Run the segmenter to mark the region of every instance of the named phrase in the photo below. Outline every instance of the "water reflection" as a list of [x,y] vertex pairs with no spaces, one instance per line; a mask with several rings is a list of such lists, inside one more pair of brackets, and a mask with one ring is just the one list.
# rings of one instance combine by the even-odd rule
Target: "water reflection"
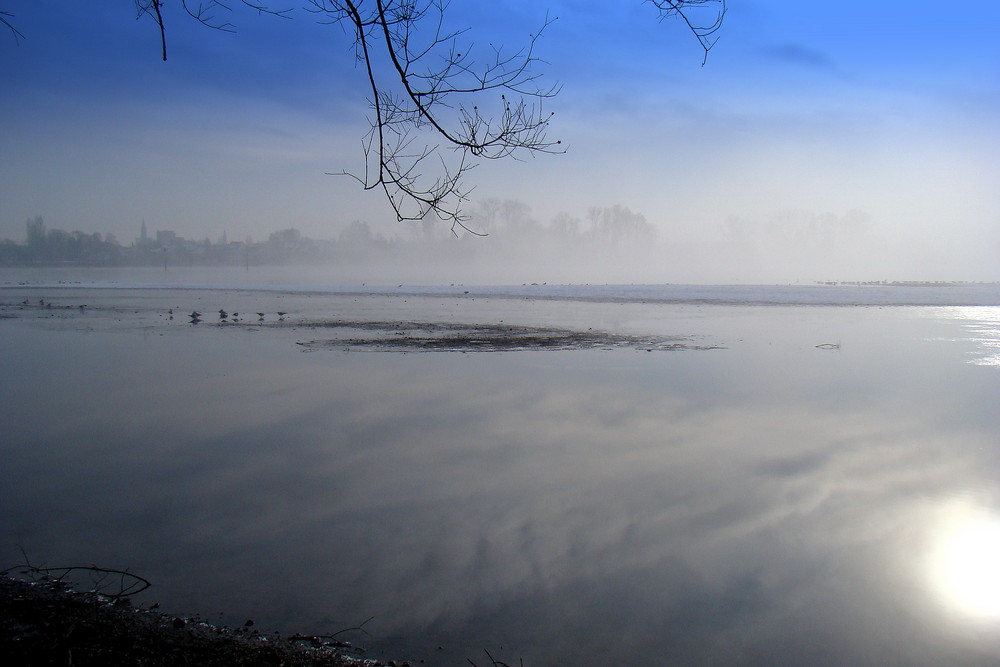
[[974,348],[971,354],[971,363],[978,365],[993,366],[1000,366],[1000,308],[994,307],[981,306],[977,307],[959,307],[947,309],[943,309],[947,317],[951,317],[961,323],[965,332],[965,338],[974,344]]
[[930,560],[930,577],[936,591],[948,607],[958,613],[979,621],[1000,621],[1000,514],[965,499],[958,499],[948,503],[943,512],[942,524]]
[[[293,337],[207,327],[172,327],[160,335],[4,328],[6,378],[0,403],[7,468],[0,505],[2,536],[49,560],[127,566],[153,580],[163,605],[205,612],[221,609],[289,630],[326,633],[377,616],[366,628],[401,656],[454,665],[503,644],[502,659],[534,665],[686,662],[820,664],[842,663],[979,664],[1000,657],[996,639],[951,632],[948,616],[961,610],[996,628],[993,608],[964,591],[989,591],[989,571],[968,578],[993,544],[986,538],[994,468],[1000,460],[997,374],[961,363],[963,351],[940,343],[961,324],[888,311],[787,308],[773,312],[727,309],[696,313],[703,331],[725,330],[737,316],[742,337],[721,351],[647,354],[633,351],[456,355],[299,352]],[[834,332],[842,347],[834,353],[814,348]],[[682,309],[661,317],[686,333]]]

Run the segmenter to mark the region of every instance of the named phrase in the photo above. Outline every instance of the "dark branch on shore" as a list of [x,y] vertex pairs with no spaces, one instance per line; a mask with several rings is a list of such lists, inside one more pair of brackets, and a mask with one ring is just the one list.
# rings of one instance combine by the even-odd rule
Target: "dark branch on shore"
[[40,567],[29,565],[23,565],[0,571],[0,576],[5,576],[14,573],[28,576],[36,580],[41,578],[52,582],[63,583],[71,573],[85,573],[89,575],[91,582],[91,591],[107,598],[114,599],[126,598],[141,592],[153,586],[148,580],[127,570],[121,570],[92,566]]

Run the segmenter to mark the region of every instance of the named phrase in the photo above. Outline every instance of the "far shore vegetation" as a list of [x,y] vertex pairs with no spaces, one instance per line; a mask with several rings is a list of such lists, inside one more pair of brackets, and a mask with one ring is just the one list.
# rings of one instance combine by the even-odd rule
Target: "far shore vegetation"
[[[122,243],[115,235],[48,228],[40,215],[26,221],[25,241],[0,240],[0,266],[206,266],[253,266],[297,263],[316,264],[371,258],[411,257],[426,250],[438,259],[471,259],[486,251],[495,256],[505,245],[526,243],[536,248],[554,248],[570,252],[607,254],[614,251],[648,248],[656,242],[656,229],[642,215],[622,206],[591,207],[583,220],[562,213],[547,225],[532,219],[529,208],[518,201],[481,201],[473,227],[476,231],[443,232],[434,221],[406,223],[392,239],[374,231],[366,221],[355,221],[344,227],[334,239],[311,239],[292,227],[270,233],[266,241],[230,240],[224,231],[217,240],[184,238],[173,230],[148,230],[144,221],[137,225],[137,238]],[[493,236],[489,244],[482,243],[483,236]]]

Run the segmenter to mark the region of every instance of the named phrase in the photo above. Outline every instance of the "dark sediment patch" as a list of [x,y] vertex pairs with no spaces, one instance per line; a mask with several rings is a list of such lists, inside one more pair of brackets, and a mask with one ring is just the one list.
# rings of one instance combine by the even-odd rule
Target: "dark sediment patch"
[[439,322],[368,321],[297,322],[296,326],[314,329],[334,329],[344,332],[342,337],[304,341],[297,343],[307,350],[354,348],[397,351],[475,351],[480,352],[503,351],[609,349],[626,348],[651,351],[719,349],[715,346],[701,345],[686,337],[643,336],[588,330],[584,331],[567,329],[496,324],[468,324]]
[[277,311],[267,319],[255,311],[253,315],[231,318],[228,311],[221,310],[217,321],[213,315],[208,322],[202,311],[211,312],[207,307],[189,314],[186,308],[159,309],[127,308],[103,305],[54,304],[50,301],[0,303],[0,319],[75,320],[87,321],[87,330],[103,321],[117,326],[129,316],[134,316],[136,325],[150,328],[173,322],[212,328],[241,329],[250,331],[283,329],[336,332],[329,338],[299,341],[298,345],[307,350],[334,349],[361,349],[388,351],[441,351],[478,352],[605,349],[630,349],[650,351],[668,351],[722,349],[717,345],[705,344],[690,336],[670,336],[619,333],[595,330],[491,323],[460,323],[441,321],[370,320],[301,320],[289,313]]

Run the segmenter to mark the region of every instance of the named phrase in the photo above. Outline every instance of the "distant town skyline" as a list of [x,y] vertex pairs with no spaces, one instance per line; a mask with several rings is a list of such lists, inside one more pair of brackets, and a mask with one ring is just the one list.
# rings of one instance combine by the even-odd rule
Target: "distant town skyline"
[[[265,237],[230,240],[225,231],[214,240],[204,231],[185,237],[170,229],[149,230],[143,221],[132,239],[49,227],[39,215],[26,222],[26,242],[0,240],[0,266],[78,265],[83,266],[262,266],[282,264],[307,264],[336,269],[340,284],[436,283],[498,284],[541,283],[725,283],[730,284],[995,282],[988,277],[960,277],[943,272],[931,276],[918,274],[905,264],[892,264],[893,240],[881,236],[864,211],[851,211],[844,215],[812,215],[802,211],[786,211],[765,220],[733,220],[717,242],[693,242],[664,235],[641,213],[622,206],[591,207],[583,218],[563,214],[540,222],[525,203],[514,200],[488,200],[479,203],[469,224],[487,236],[454,235],[432,223],[392,228],[395,233],[384,235],[366,222],[357,220],[330,237],[313,238],[294,227],[271,230]],[[776,246],[794,250],[795,262],[775,265],[768,261]],[[690,267],[703,266],[699,274]]]

